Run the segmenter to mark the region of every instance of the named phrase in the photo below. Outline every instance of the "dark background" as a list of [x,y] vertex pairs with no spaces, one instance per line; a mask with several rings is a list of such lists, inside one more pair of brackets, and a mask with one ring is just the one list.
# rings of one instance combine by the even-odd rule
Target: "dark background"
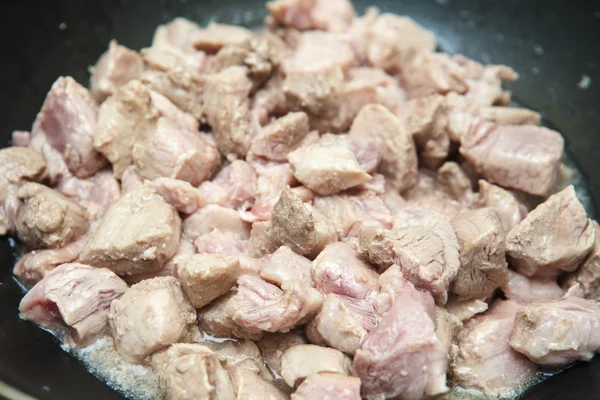
[[[516,100],[522,104],[542,112],[548,121],[565,135],[568,150],[574,157],[588,182],[594,200],[600,198],[600,29],[600,2],[556,0],[552,1],[512,0],[493,1],[465,0],[400,0],[396,1],[355,1],[357,11],[362,12],[366,4],[375,3],[383,10],[408,15],[436,33],[441,50],[466,55],[484,63],[502,63],[512,66],[522,78],[510,86]],[[184,16],[201,23],[214,19],[224,22],[258,26],[264,17],[263,1],[125,0],[85,0],[28,1],[0,0],[0,144],[7,145],[13,129],[29,130],[51,84],[59,75],[70,75],[86,85],[89,78],[87,67],[94,64],[112,37],[127,46],[137,49],[150,44],[154,27],[177,16]],[[18,319],[17,310],[20,293],[10,276],[14,260],[7,240],[2,240],[0,247],[0,379],[40,399],[117,399],[121,397],[88,374],[82,366],[59,348],[50,335]],[[600,399],[600,361],[577,365],[527,392],[524,399]],[[586,75],[591,80],[587,89],[578,85]]]

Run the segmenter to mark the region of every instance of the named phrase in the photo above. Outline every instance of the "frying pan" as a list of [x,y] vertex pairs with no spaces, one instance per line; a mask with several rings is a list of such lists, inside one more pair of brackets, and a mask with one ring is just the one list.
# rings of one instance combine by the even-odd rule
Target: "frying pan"
[[[595,2],[554,0],[540,1],[509,0],[493,1],[465,0],[412,0],[368,1],[354,0],[356,10],[362,13],[366,6],[375,4],[382,10],[408,15],[436,33],[441,51],[460,53],[484,63],[504,63],[516,69],[522,77],[509,87],[520,104],[542,112],[547,122],[565,135],[567,148],[587,181],[592,200],[592,211],[600,212],[594,201],[600,199],[600,67],[600,6]],[[88,66],[93,65],[112,37],[128,47],[139,49],[149,45],[155,27],[177,16],[184,16],[200,23],[215,21],[259,27],[265,14],[262,0],[96,0],[92,1],[70,0],[37,1],[3,0],[0,9],[0,143],[7,146],[12,129],[29,129],[53,81],[60,75],[70,75],[83,84],[89,80]],[[73,358],[61,350],[51,335],[17,318],[17,307],[22,294],[10,275],[15,258],[7,239],[0,240],[0,394],[12,399],[28,398],[65,400],[72,399],[123,399],[119,395],[91,375]],[[600,360],[586,364],[579,364],[529,390],[522,398],[532,400],[565,399],[600,400]]]

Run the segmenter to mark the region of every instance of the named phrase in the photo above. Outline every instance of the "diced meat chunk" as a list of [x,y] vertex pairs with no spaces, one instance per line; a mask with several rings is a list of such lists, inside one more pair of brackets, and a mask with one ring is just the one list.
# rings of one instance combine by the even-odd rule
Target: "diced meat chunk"
[[383,106],[370,104],[362,108],[352,124],[349,134],[350,139],[367,138],[376,142],[383,156],[378,171],[385,176],[388,184],[397,191],[403,191],[410,188],[416,183],[417,175],[417,160],[415,146],[413,139],[406,131],[402,125],[400,120]]
[[249,235],[250,226],[242,220],[237,211],[217,205],[210,204],[200,209],[186,218],[183,223],[183,235],[190,240],[194,240],[203,235],[214,231],[229,232],[237,235],[242,239],[247,239]]
[[348,108],[347,112],[352,119],[356,116],[362,107],[368,104],[382,104],[394,114],[399,109],[406,100],[406,96],[398,81],[380,68],[364,67],[353,67],[346,70],[346,76],[345,95]]
[[188,182],[181,180],[161,177],[155,179],[150,182],[150,186],[170,204],[183,214],[193,214],[205,205],[207,200],[198,189],[194,187]]
[[512,193],[498,186],[491,184],[484,180],[479,180],[478,184],[479,188],[478,198],[475,203],[482,207],[490,207],[495,209],[499,214],[503,224],[504,230],[507,233],[515,227],[520,222],[524,219],[527,214],[527,209]]
[[12,132],[11,137],[11,145],[15,147],[27,147],[31,139],[31,132],[27,131],[24,131],[16,130]]
[[478,390],[488,397],[495,398],[501,397],[506,398],[514,397],[521,392],[522,388],[536,373],[536,366],[525,357],[513,350],[509,345],[509,341],[516,313],[519,307],[515,302],[496,300],[491,310],[469,322],[470,327],[463,331],[458,343],[459,350],[453,365],[452,376],[456,383],[465,388]]
[[97,101],[101,103],[108,97],[116,92],[118,88],[130,81],[137,78],[144,71],[144,64],[141,56],[136,52],[124,46],[120,45],[113,39],[109,44],[108,50],[101,55],[96,64],[91,70],[90,85],[92,94]]
[[260,350],[269,369],[278,375],[281,375],[281,367],[282,357],[286,350],[294,346],[304,344],[306,343],[305,338],[297,333],[293,332],[281,333],[267,333],[258,343]]
[[211,23],[205,28],[193,33],[192,38],[192,43],[195,48],[210,53],[215,53],[225,46],[240,44],[252,38],[252,34],[248,29],[238,26],[228,25],[215,23]]
[[131,165],[124,170],[121,179],[121,195],[124,195],[134,191],[141,187],[144,183],[135,166]]
[[591,251],[587,257],[577,270],[568,276],[565,281],[565,287],[571,287],[578,284],[585,298],[590,299],[596,299],[600,298],[600,229],[598,223],[594,221],[592,221],[597,233],[595,237],[595,241]]
[[197,238],[194,243],[199,254],[223,254],[231,256],[243,256],[247,254],[247,241],[240,238],[238,234],[228,231],[212,231]]
[[153,90],[149,91],[152,102],[152,104],[160,116],[164,117],[177,124],[181,129],[185,129],[196,133],[199,129],[199,123],[197,119],[189,113],[182,110],[173,103],[173,102],[163,95]]
[[277,238],[271,237],[269,230],[270,226],[270,221],[259,221],[252,224],[252,228],[250,233],[250,237],[248,241],[248,252],[253,257],[261,257],[272,253],[278,249],[281,244]]
[[275,0],[267,3],[266,7],[273,18],[281,25],[300,30],[318,29],[333,32],[343,32],[347,30],[354,18],[355,14],[353,7],[350,1],[346,0]]
[[183,51],[188,52],[194,51],[193,42],[194,35],[202,29],[197,24],[185,18],[177,17],[168,23],[163,25],[159,25],[155,30],[152,43],[152,47],[161,48],[167,48],[174,47]]
[[473,111],[474,114],[480,117],[491,121],[499,125],[541,125],[541,115],[534,111],[525,108],[521,108],[497,106],[482,106],[480,107],[476,107]]
[[291,347],[284,353],[281,361],[281,365],[282,370],[281,374],[286,383],[291,387],[297,386],[305,379],[311,375],[323,373],[335,373],[346,376],[349,375],[351,366],[351,359],[338,350],[309,344],[303,344]]
[[132,154],[135,165],[142,177],[149,180],[164,177],[187,181],[195,187],[213,175],[220,165],[220,155],[214,145],[204,139],[197,133],[181,129],[173,122],[161,116],[156,122],[153,128],[134,144]]
[[579,360],[589,361],[600,348],[600,308],[595,301],[573,297],[565,297],[565,298],[544,303],[536,303],[520,308],[516,314],[514,325],[510,339],[510,346],[515,350],[524,355],[537,364],[547,366],[557,366],[566,365]]
[[236,297],[236,292],[232,291],[216,299],[208,305],[202,308],[198,313],[199,326],[201,329],[214,337],[221,338],[239,338],[253,340],[258,340],[262,337],[263,331],[251,332],[241,327],[233,321],[233,312],[236,308],[232,307],[234,295]]
[[294,149],[309,132],[309,122],[307,114],[299,111],[285,115],[265,127],[259,136],[253,139],[248,154],[248,159],[263,158],[273,161],[280,162],[286,162],[288,153]]
[[110,161],[113,167],[113,173],[117,179],[121,178],[125,169],[133,163],[132,152],[133,146],[138,139],[144,136],[150,131],[157,116],[157,112],[152,106],[152,100],[148,89],[138,81],[134,80],[126,84],[117,90],[115,94],[105,101],[100,108],[97,128],[94,132],[94,147]]
[[379,324],[363,341],[354,358],[354,375],[362,380],[362,396],[384,396],[390,398],[399,396],[405,399],[418,399],[443,393],[448,390],[446,383],[447,354],[435,331],[435,310],[433,298],[417,291],[412,285],[406,284],[396,295],[394,302]]
[[317,257],[313,262],[312,274],[317,288],[324,294],[333,293],[358,299],[363,299],[376,289],[379,275],[369,264],[359,258],[359,254],[350,244],[342,242],[336,242],[328,245]]
[[159,270],[169,258],[175,254],[181,233],[181,220],[174,208],[152,189],[148,185],[141,188],[120,198],[107,212],[81,254],[79,258],[81,262],[95,266],[108,268],[119,274],[131,275],[139,273],[150,272]]
[[[257,175],[256,185],[257,193],[257,198],[249,212],[243,214],[242,216],[247,222],[266,221],[270,219],[273,207],[279,199],[281,192],[285,187],[296,183],[291,167],[288,163],[267,163],[255,162],[253,165]],[[291,189],[301,197],[303,201],[310,201],[315,193],[302,186]]]
[[290,58],[284,62],[284,71],[288,74],[294,72],[318,72],[337,67],[339,67],[344,70],[351,66],[355,61],[355,56],[350,44],[343,35],[320,31],[309,31],[301,35],[295,51]]
[[308,259],[295,253],[289,247],[282,246],[272,254],[262,258],[260,262],[263,266],[260,272],[260,276],[267,281],[281,286],[285,281],[289,281],[293,280],[305,283],[307,285],[313,287],[315,286],[311,275],[312,265]]
[[193,308],[186,298],[177,279],[173,277],[159,277],[142,281],[129,288],[121,298],[114,301],[110,304],[109,321],[116,348],[124,359],[133,363],[138,363],[153,352],[185,339],[191,327],[196,321],[196,314]]
[[34,123],[32,131],[32,139],[39,135],[44,136],[51,146],[61,153],[70,171],[79,178],[89,177],[106,165],[106,160],[94,148],[94,134],[96,130],[98,117],[98,106],[87,89],[82,86],[70,77],[60,77],[52,86]]
[[253,371],[242,367],[237,367],[232,370],[228,371],[235,390],[237,400],[257,400],[261,399],[276,400],[287,400],[288,396],[271,383],[261,377],[260,375]]
[[16,230],[20,238],[29,249],[51,248],[59,248],[81,237],[89,228],[88,214],[82,206],[48,187],[35,183],[27,183],[19,189],[18,196],[23,203],[19,209],[16,221]]
[[454,344],[455,339],[460,332],[463,326],[462,321],[456,316],[449,312],[445,309],[440,307],[436,307],[435,316],[436,334],[448,355],[448,359],[450,360],[457,349],[457,348]]
[[250,146],[250,138],[253,129],[250,122],[249,94],[252,87],[252,83],[246,74],[246,69],[238,66],[232,66],[218,73],[206,76],[204,87],[204,103],[207,120],[213,130],[213,135],[217,143],[218,148],[221,154],[226,155],[232,153],[241,157],[245,156]]
[[466,172],[462,169],[460,165],[451,161],[446,162],[438,169],[436,178],[439,189],[455,200],[462,202],[470,206],[475,199],[475,198],[472,188],[473,184]]
[[240,265],[238,260],[232,257],[218,254],[198,254],[186,259],[178,269],[177,274],[181,282],[182,287],[192,305],[196,308],[200,308],[208,304],[213,300],[226,293],[234,286],[237,280],[240,269]]
[[557,182],[563,153],[564,141],[559,133],[546,128],[532,125],[524,125],[520,126],[506,125],[496,126],[490,123],[481,123],[472,127],[467,137],[462,139],[460,150],[461,154],[475,167],[476,171],[484,176],[490,182],[536,195],[548,195]]
[[525,276],[513,271],[508,271],[509,279],[501,288],[506,298],[513,300],[520,304],[525,305],[533,303],[544,302],[559,299],[564,296],[564,292],[553,278],[532,278]]
[[198,188],[209,204],[216,204],[234,209],[245,210],[251,207],[257,196],[257,178],[255,170],[251,164],[240,160],[235,160],[230,164],[221,169],[212,181],[205,182]]
[[457,294],[460,299],[485,299],[492,295],[494,291],[508,281],[508,270],[506,266],[504,241],[505,237],[504,229],[497,212],[489,207],[467,212],[452,220],[451,224],[456,234],[460,248],[460,267],[450,288],[453,293]]
[[296,177],[302,184],[319,194],[324,196],[333,194],[367,182],[371,177],[360,166],[353,152],[340,140],[336,138],[324,138],[315,144],[301,147],[288,154],[288,159]]
[[488,304],[484,301],[479,299],[467,300],[458,300],[455,298],[451,298],[444,307],[448,312],[456,316],[460,321],[464,322],[472,318],[478,314],[480,314],[488,310]]
[[45,328],[64,335],[63,339],[71,346],[86,345],[105,333],[108,326],[109,307],[112,301],[119,298],[127,289],[127,284],[112,272],[106,269],[90,267],[82,264],[72,263],[59,266],[50,272],[27,293],[21,301],[19,308],[21,318],[31,321]]
[[238,368],[242,368],[253,372],[260,375],[266,379],[271,380],[272,376],[264,364],[260,350],[255,342],[247,340],[241,341],[229,341],[217,342],[207,341],[205,346],[209,347],[219,355],[225,362],[225,369],[232,370]]
[[531,276],[535,274],[555,274],[562,270],[573,271],[592,249],[595,239],[595,227],[587,217],[585,210],[576,197],[574,187],[570,186],[560,192],[551,196],[543,203],[530,212],[527,217],[507,234],[506,241],[507,258],[511,266],[527,276]]
[[95,219],[99,219],[103,216],[113,203],[119,199],[121,192],[118,181],[114,177],[110,170],[105,170],[97,173],[87,179],[81,179],[74,177],[67,178],[60,183],[59,188],[60,192],[65,195],[76,200],[87,209],[90,216]]
[[360,400],[360,392],[361,380],[355,377],[350,377],[332,373],[321,373],[308,376],[291,397],[292,400],[308,400],[312,399],[329,400]]

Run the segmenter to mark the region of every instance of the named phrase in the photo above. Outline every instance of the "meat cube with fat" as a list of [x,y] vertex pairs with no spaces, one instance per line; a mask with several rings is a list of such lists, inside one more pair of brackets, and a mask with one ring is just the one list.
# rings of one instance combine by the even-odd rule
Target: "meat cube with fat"
[[505,258],[505,247],[504,243],[505,235],[502,223],[498,214],[493,208],[483,208],[467,212],[453,219],[451,223],[454,230],[460,246],[460,267],[454,280],[449,289],[461,299],[485,299],[491,296],[497,288],[508,282],[508,271]]
[[312,399],[329,400],[360,400],[360,389],[361,383],[360,379],[333,373],[321,373],[308,376],[292,395],[291,400],[308,400]]
[[98,103],[102,103],[105,99],[116,92],[118,88],[130,81],[137,78],[144,71],[144,63],[142,57],[136,52],[122,45],[120,45],[113,39],[109,44],[108,50],[102,54],[91,71],[90,84],[92,94]]
[[300,36],[296,49],[289,59],[285,60],[283,66],[284,71],[288,74],[294,72],[301,72],[314,73],[337,67],[345,70],[356,62],[355,56],[350,44],[343,35],[320,31],[309,31]]
[[158,277],[145,280],[130,287],[121,298],[114,301],[110,304],[109,321],[112,334],[116,348],[124,359],[132,363],[139,363],[149,355],[156,351],[178,342],[185,340],[196,320],[196,314],[192,306],[186,298],[177,279],[173,277]]
[[306,339],[299,334],[292,331],[293,332],[281,333],[268,333],[257,343],[264,358],[265,362],[271,371],[280,376],[281,374],[281,366],[283,354],[290,348],[297,345],[306,344]]
[[108,326],[109,307],[112,301],[117,299],[127,291],[127,284],[109,270],[75,263],[61,265],[50,272],[27,293],[21,301],[19,308],[21,318],[31,321],[62,336],[69,346],[83,346],[90,343],[105,333]]
[[238,260],[232,257],[218,254],[197,254],[183,261],[177,270],[177,275],[181,282],[181,285],[191,304],[196,308],[200,308],[208,304],[213,300],[226,293],[235,285],[240,271],[240,265]]
[[236,294],[234,290],[220,297],[198,311],[198,317],[199,327],[204,331],[210,335],[217,338],[238,338],[252,340],[258,340],[263,336],[263,331],[255,332],[249,331],[243,328],[233,321],[233,313],[235,309],[232,305],[234,300],[233,299]]
[[76,202],[49,188],[40,184],[31,182],[24,185],[19,189],[17,194],[22,203],[18,211],[16,222],[16,229],[19,237],[29,249],[59,248],[79,238],[88,231],[89,225],[88,214],[85,209]]
[[507,233],[515,227],[520,222],[524,219],[527,214],[527,209],[517,198],[514,194],[498,186],[491,184],[484,180],[479,180],[478,184],[479,188],[478,198],[475,200],[475,204],[481,207],[490,207],[495,209],[499,214],[503,224],[504,230]]
[[[590,299],[600,299],[600,234],[596,234],[595,242],[590,253],[576,271],[568,275],[564,283],[564,287],[571,287],[578,284],[585,298]],[[593,220],[592,223],[596,228],[596,232],[600,232],[599,224]]]
[[251,207],[257,196],[257,178],[255,169],[251,164],[241,160],[235,160],[230,164],[221,169],[212,181],[205,182],[198,188],[209,204],[216,204],[234,209],[245,210]]
[[284,281],[289,281],[293,280],[302,282],[311,287],[316,287],[311,274],[312,266],[311,261],[306,258],[295,253],[289,247],[282,246],[273,253],[260,259],[260,263],[263,265],[260,271],[260,275],[264,280],[277,285],[282,285]]
[[43,105],[35,120],[32,130],[32,140],[37,136],[43,136],[48,143],[62,155],[70,172],[80,178],[88,177],[100,170],[106,165],[106,159],[94,149],[94,134],[96,130],[98,119],[98,106],[87,89],[82,86],[70,77],[61,77],[56,80],[47,95]]
[[576,196],[573,186],[569,186],[560,192],[551,196],[528,214],[526,218],[522,221],[507,234],[506,241],[506,250],[509,264],[519,272],[528,276],[538,275],[555,276],[562,270],[567,271],[574,271],[580,262],[588,255],[595,242],[595,227],[587,216],[586,212]]
[[137,190],[121,197],[107,212],[81,254],[79,258],[80,262],[95,266],[108,268],[119,274],[130,275],[159,270],[176,252],[181,233],[181,220],[174,208],[152,189],[145,185]]
[[150,130],[134,144],[132,151],[133,160],[142,178],[151,180],[161,177],[165,177],[187,181],[195,187],[213,175],[220,166],[220,155],[215,146],[197,133],[180,128],[173,122],[161,116],[155,123],[152,129]]
[[342,32],[346,31],[352,22],[355,16],[354,8],[349,0],[276,0],[267,3],[266,6],[270,14],[279,24],[283,26],[300,30],[306,30],[315,29],[333,32]]
[[230,208],[210,204],[201,208],[183,220],[183,230],[182,235],[188,239],[194,241],[201,236],[214,231],[226,232],[230,232],[242,239],[249,239],[250,228],[249,224],[242,220],[238,212]]
[[564,296],[564,290],[559,286],[554,278],[544,278],[528,277],[513,271],[508,270],[508,274],[509,280],[500,287],[506,298],[510,299],[520,304],[525,305],[533,303],[544,302],[559,299]]
[[516,351],[524,355],[537,364],[545,366],[563,366],[579,360],[584,361],[590,361],[600,348],[600,308],[595,301],[571,296],[556,300],[531,304],[523,307],[517,311],[510,339],[510,346]]
[[[189,215],[193,215],[198,210],[204,207],[208,200],[198,189],[194,187],[188,182],[177,179],[161,177],[155,179],[150,182],[150,186],[170,204],[174,207],[181,213]],[[139,184],[142,184],[140,176]]]
[[348,108],[347,112],[352,119],[356,116],[362,107],[368,104],[382,104],[394,114],[399,109],[406,100],[406,95],[396,79],[379,68],[365,67],[351,67],[346,72],[346,83],[344,91]]
[[300,112],[293,112],[281,117],[265,127],[259,135],[253,139],[248,152],[248,161],[258,158],[264,158],[268,160],[279,162],[286,162],[288,153],[296,147],[309,132],[309,121],[306,113]]
[[351,360],[348,356],[337,350],[329,348],[308,344],[303,344],[291,347],[284,352],[281,362],[281,375],[287,384],[291,387],[296,387],[305,379],[313,374],[330,373],[335,373],[346,376],[350,374],[351,366]]

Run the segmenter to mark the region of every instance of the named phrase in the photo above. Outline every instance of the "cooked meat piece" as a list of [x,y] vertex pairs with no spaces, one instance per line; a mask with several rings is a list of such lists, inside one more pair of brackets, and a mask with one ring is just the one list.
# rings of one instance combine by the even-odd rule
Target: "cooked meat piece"
[[207,27],[192,33],[191,40],[194,47],[198,50],[207,51],[205,52],[215,54],[222,48],[228,45],[235,45],[240,44],[248,40],[252,39],[252,34],[248,29],[238,26],[228,25],[215,23],[211,23]]
[[253,40],[252,41],[243,43],[240,45],[232,45],[223,47],[211,61],[210,65],[211,73],[218,73],[227,68],[233,66],[239,66],[246,67],[247,75],[252,81],[252,93],[266,81],[273,71],[273,67],[266,52],[262,50],[267,48],[261,48],[257,41]]
[[313,317],[321,307],[322,295],[316,290],[302,282],[294,280],[283,282],[280,288],[252,275],[241,275],[238,280],[238,292],[228,304],[234,322],[250,332],[285,332]]
[[263,158],[278,162],[283,162],[287,161],[287,154],[292,151],[309,132],[309,121],[306,113],[300,112],[294,112],[286,115],[267,125],[257,137],[253,139],[248,152],[248,159],[251,161],[257,158]]
[[394,219],[393,228],[396,229],[416,224],[410,219],[410,215],[415,213],[417,214],[428,213],[432,216],[435,216],[444,220],[449,221],[468,211],[469,209],[467,205],[443,195],[438,194],[436,195],[427,196],[417,200],[409,202],[409,206],[400,212],[397,212]]
[[311,274],[312,264],[308,259],[295,253],[289,248],[285,246],[282,246],[272,254],[264,257],[260,261],[263,266],[260,271],[260,275],[264,280],[277,285],[281,285],[286,281],[294,280],[305,283],[307,286],[316,287]]
[[177,279],[173,277],[158,277],[145,280],[132,286],[121,298],[114,301],[110,304],[109,321],[116,348],[124,359],[132,363],[138,363],[153,352],[185,339],[191,327],[196,321],[196,314],[193,308],[186,298]]
[[458,342],[459,350],[453,365],[452,377],[462,388],[479,390],[488,398],[512,398],[521,392],[522,387],[536,374],[536,366],[525,357],[513,350],[508,343],[513,326],[515,315],[519,307],[515,302],[496,300],[490,311],[469,321],[468,328],[464,329]]
[[133,165],[131,165],[125,169],[121,177],[121,195],[123,196],[138,189],[143,185],[143,181],[137,170],[137,168]]
[[596,221],[592,221],[597,233],[595,239],[594,245],[588,256],[575,272],[567,276],[564,285],[566,287],[573,287],[578,283],[584,297],[590,299],[596,299],[600,298],[600,229]]
[[584,259],[593,247],[595,239],[595,227],[587,217],[585,210],[576,197],[574,187],[570,186],[560,192],[551,196],[527,215],[527,217],[508,233],[506,239],[506,248],[509,264],[523,274],[528,276],[539,275],[556,275],[560,270],[571,271],[576,269],[580,261]]
[[337,67],[345,70],[356,62],[354,53],[350,44],[343,35],[321,31],[309,31],[301,35],[295,51],[289,59],[285,60],[283,65],[284,71],[288,74],[295,72],[316,73]]
[[527,209],[512,193],[498,186],[491,184],[484,180],[479,180],[478,184],[479,188],[478,198],[475,203],[482,207],[490,207],[495,209],[498,213],[502,221],[505,233],[507,233],[515,227],[520,222],[524,219],[527,214]]
[[335,229],[340,240],[345,238],[358,236],[359,229],[362,225],[386,228],[390,228],[392,220],[390,212],[381,197],[367,191],[355,195],[347,193],[324,197],[316,197],[313,203],[314,208],[326,216]]
[[81,254],[79,258],[81,262],[95,266],[108,268],[119,274],[130,275],[159,270],[169,258],[175,254],[181,233],[181,221],[175,209],[153,190],[148,186],[144,185],[139,189],[120,198],[107,212]]
[[[243,213],[242,218],[248,222],[265,221],[270,219],[273,207],[279,199],[281,192],[285,187],[296,183],[292,169],[288,163],[254,162],[253,165],[257,175],[256,187],[257,191],[257,198],[249,212]],[[304,195],[314,196],[313,192],[302,186],[291,189],[301,197],[303,201],[311,201]]]
[[347,30],[354,18],[355,14],[354,9],[350,1],[346,0],[277,0],[266,3],[266,7],[273,18],[281,25],[300,30],[306,30],[315,29],[333,32],[343,32]]
[[61,77],[56,80],[47,95],[43,105],[35,120],[32,130],[32,139],[39,135],[44,136],[51,146],[61,153],[70,171],[79,178],[89,177],[106,166],[106,160],[94,148],[94,135],[96,130],[98,118],[98,107],[88,90],[79,84],[72,77]]
[[520,190],[537,195],[548,195],[557,182],[559,170],[563,154],[564,140],[559,133],[545,128],[532,125],[523,125],[519,126],[505,125],[496,126],[487,122],[475,125],[461,143],[460,152],[475,168],[482,175],[489,181],[503,186]]
[[404,91],[400,86],[398,81],[380,68],[364,67],[354,67],[347,69],[346,74],[345,96],[348,107],[348,111],[349,117],[353,119],[358,113],[362,107],[368,104],[381,104],[394,113],[401,109],[402,105],[406,100],[406,96]]
[[220,358],[225,362],[224,366],[230,372],[237,368],[243,368],[261,376],[264,379],[271,381],[273,377],[269,370],[265,367],[261,353],[257,345],[253,342],[248,340],[238,341],[227,340],[220,342],[206,341],[206,346],[210,348],[217,353]]
[[440,307],[436,307],[435,316],[435,328],[436,334],[448,355],[448,360],[451,360],[453,355],[458,350],[454,343],[456,338],[462,329],[463,325],[461,320],[456,316],[445,309]]
[[178,268],[177,275],[181,282],[182,287],[192,305],[196,308],[200,308],[208,304],[213,300],[226,293],[234,286],[237,280],[240,269],[240,265],[238,260],[232,257],[216,254],[197,254],[184,261]]
[[82,206],[57,192],[43,185],[30,182],[22,186],[18,192],[18,197],[23,202],[19,209],[16,221],[16,229],[19,237],[29,249],[59,248],[81,237],[89,228],[88,214]]
[[269,369],[277,375],[281,375],[281,365],[282,357],[285,351],[293,346],[304,344],[306,343],[306,339],[297,333],[293,332],[282,333],[278,332],[276,333],[267,333],[258,343],[260,350]]
[[261,257],[272,253],[277,250],[280,246],[279,240],[271,235],[269,231],[270,225],[270,221],[259,221],[252,224],[252,228],[248,242],[248,252],[253,257]]
[[186,52],[191,52],[195,51],[193,44],[194,35],[198,33],[201,29],[197,24],[187,19],[179,17],[164,25],[159,25],[155,30],[152,42],[152,47],[165,48],[175,47]]
[[[310,341],[314,343],[316,338],[324,344],[350,355],[354,355],[360,344],[370,331],[374,329],[377,323],[376,316],[371,303],[369,299],[355,299],[345,296],[332,293],[328,293],[325,297],[322,307],[318,315],[309,324],[307,335]],[[317,334],[318,338],[311,337],[310,331]]]
[[234,210],[216,205],[208,205],[201,208],[197,211],[186,218],[183,223],[183,235],[190,240],[194,240],[203,235],[213,231],[230,232],[236,234],[243,239],[247,239],[249,236],[250,226],[240,218],[239,213]]
[[499,125],[541,125],[541,115],[537,112],[525,108],[521,108],[497,106],[480,106],[482,107],[477,107],[473,110],[473,114],[491,121]]
[[160,177],[153,180],[148,184],[170,204],[183,214],[194,214],[196,211],[205,206],[207,200],[199,190],[191,185],[189,182],[177,179]]
[[181,128],[189,131],[196,132],[199,130],[199,121],[193,116],[177,107],[171,100],[159,93],[153,90],[149,90],[150,95],[152,102],[152,104],[160,116],[164,117],[175,123]]
[[201,137],[197,133],[181,129],[173,122],[161,116],[156,122],[151,130],[134,144],[132,154],[134,162],[142,178],[153,180],[159,177],[165,177],[187,181],[195,187],[213,175],[220,165],[220,155],[215,146]]
[[255,332],[247,331],[233,321],[232,317],[235,310],[232,306],[236,292],[231,291],[199,310],[198,314],[199,328],[214,337],[219,338],[239,338],[251,340],[258,340],[263,336],[263,331]]
[[250,208],[254,202],[257,196],[257,178],[255,170],[251,164],[240,160],[236,160],[220,170],[213,180],[205,182],[198,188],[206,198],[208,203],[221,205],[226,207],[243,210]]
[[376,142],[382,154],[382,158],[379,170],[386,178],[388,184],[397,191],[403,191],[410,188],[416,183],[417,175],[417,160],[415,146],[412,138],[403,127],[400,120],[382,105],[368,105],[362,108],[352,124],[349,134],[349,138],[368,138]]
[[360,390],[361,382],[359,378],[345,376],[334,373],[321,373],[308,376],[291,397],[292,400],[309,400],[313,399],[328,400],[360,400]]
[[223,254],[236,257],[247,255],[247,240],[241,239],[239,235],[236,233],[228,231],[220,231],[216,230],[202,235],[195,240],[194,243],[199,254]]
[[435,331],[435,310],[433,298],[429,295],[419,292],[407,283],[402,289],[395,293],[395,299],[389,311],[383,317],[379,324],[362,342],[354,357],[354,375],[362,380],[362,396],[384,396],[390,398],[398,396],[404,399],[419,399],[447,392],[446,380],[447,354]]
[[324,137],[316,144],[301,147],[288,154],[288,159],[298,181],[317,193],[324,196],[331,195],[366,182],[372,177],[360,167],[355,156],[342,140],[335,137]]
[[358,299],[363,299],[369,296],[369,294],[377,288],[378,274],[369,264],[359,258],[359,253],[349,244],[342,242],[336,242],[328,245],[317,257],[313,263],[312,274],[316,287],[324,294],[333,293]]
[[476,315],[484,312],[488,310],[488,304],[484,301],[479,299],[467,300],[458,300],[455,298],[450,298],[444,307],[448,312],[456,316],[460,321],[464,322],[470,319]]
[[246,68],[235,66],[225,69],[219,73],[206,76],[204,87],[204,105],[208,123],[211,125],[218,149],[224,155],[232,153],[241,157],[245,156],[250,146],[250,140],[253,135],[253,128],[250,123],[249,94],[253,84],[246,75]]
[[18,197],[18,186],[9,184],[0,183],[0,195],[2,198],[0,210],[0,235],[5,235],[8,233],[14,233],[16,229],[16,223],[18,216],[19,210],[21,206],[21,202]]
[[436,178],[438,188],[453,199],[463,203],[467,206],[471,206],[475,198],[473,191],[473,184],[467,174],[460,165],[452,161],[447,161],[438,169]]
[[283,353],[281,364],[281,375],[287,384],[291,387],[297,386],[306,378],[313,374],[328,373],[335,373],[346,376],[350,374],[351,366],[351,359],[338,350],[309,344],[302,344],[291,347]]
[[90,343],[105,333],[108,325],[109,307],[112,301],[119,298],[127,289],[127,285],[111,271],[101,268],[94,268],[81,264],[63,264],[51,271],[26,294],[21,301],[19,308],[21,318],[31,321],[62,336],[69,346],[83,346]]
[[112,164],[115,177],[119,179],[127,167],[133,163],[131,152],[134,144],[139,138],[144,136],[150,131],[157,116],[157,112],[152,106],[152,100],[148,89],[138,81],[134,80],[119,88],[116,93],[102,104],[99,112],[97,129],[93,132],[95,149],[103,154]]
[[92,94],[97,101],[101,103],[108,97],[116,92],[118,88],[122,86],[131,80],[135,79],[144,71],[144,64],[141,56],[136,52],[118,44],[116,40],[112,39],[109,44],[108,50],[101,55],[96,64],[91,70],[90,85]]
[[113,173],[109,170],[105,170],[97,173],[91,177],[86,179],[81,179],[74,177],[67,178],[61,182],[58,188],[61,193],[76,200],[87,209],[89,215],[94,219],[101,219],[111,205],[119,199],[121,193],[119,182],[113,177]]
[[[393,265],[380,275],[379,280],[379,291],[372,300],[373,307],[378,317],[384,316],[392,307],[398,296],[402,296],[404,292],[408,290],[414,295],[421,298],[421,303],[426,304],[430,301],[431,296],[428,292],[416,290],[414,289],[414,285],[407,280],[398,265]],[[432,313],[430,315],[433,321],[434,316],[433,309],[431,309]]]
[[541,302],[545,302],[563,297],[564,292],[553,278],[538,278],[525,276],[513,271],[508,271],[509,280],[501,288],[506,298],[510,299],[524,305]]
[[288,396],[271,383],[261,377],[260,375],[253,371],[242,367],[236,367],[229,371],[229,374],[235,390],[237,400],[287,400]]
[[490,297],[496,289],[508,282],[508,271],[505,258],[505,235],[502,223],[498,214],[493,208],[483,208],[464,213],[451,221],[460,247],[460,267],[456,276],[450,287],[451,291],[461,299],[484,299]]
[[23,255],[17,262],[13,270],[13,274],[17,277],[20,283],[28,287],[35,285],[51,271],[61,264],[73,262],[77,259],[87,242],[88,238],[84,236],[78,240],[56,249],[34,250]]
[[11,135],[11,140],[10,142],[12,146],[17,147],[27,147],[31,139],[31,132],[27,131],[14,130]]
[[510,339],[510,346],[516,351],[524,355],[537,364],[547,366],[563,366],[579,360],[589,361],[600,348],[600,308],[595,301],[571,296],[545,303],[541,302],[525,306],[519,309],[516,314],[514,325]]
[[[153,43],[151,48],[144,48],[140,50],[142,56],[144,61],[150,69],[162,71],[167,71],[179,67],[186,69],[189,73],[197,77],[201,76],[206,73],[209,69],[212,57],[201,51],[191,50],[185,51],[165,41],[160,40],[159,43]],[[159,26],[156,33],[162,28]]]
[[441,219],[433,218],[431,222],[423,226],[394,231],[389,231],[368,227],[361,229],[360,251],[367,256],[372,263],[377,264],[384,268],[389,267],[391,263],[398,264],[406,278],[415,284],[416,288],[421,288],[431,292],[438,304],[444,304],[447,300],[447,292],[460,267],[459,254],[459,245],[454,231],[449,223]]

